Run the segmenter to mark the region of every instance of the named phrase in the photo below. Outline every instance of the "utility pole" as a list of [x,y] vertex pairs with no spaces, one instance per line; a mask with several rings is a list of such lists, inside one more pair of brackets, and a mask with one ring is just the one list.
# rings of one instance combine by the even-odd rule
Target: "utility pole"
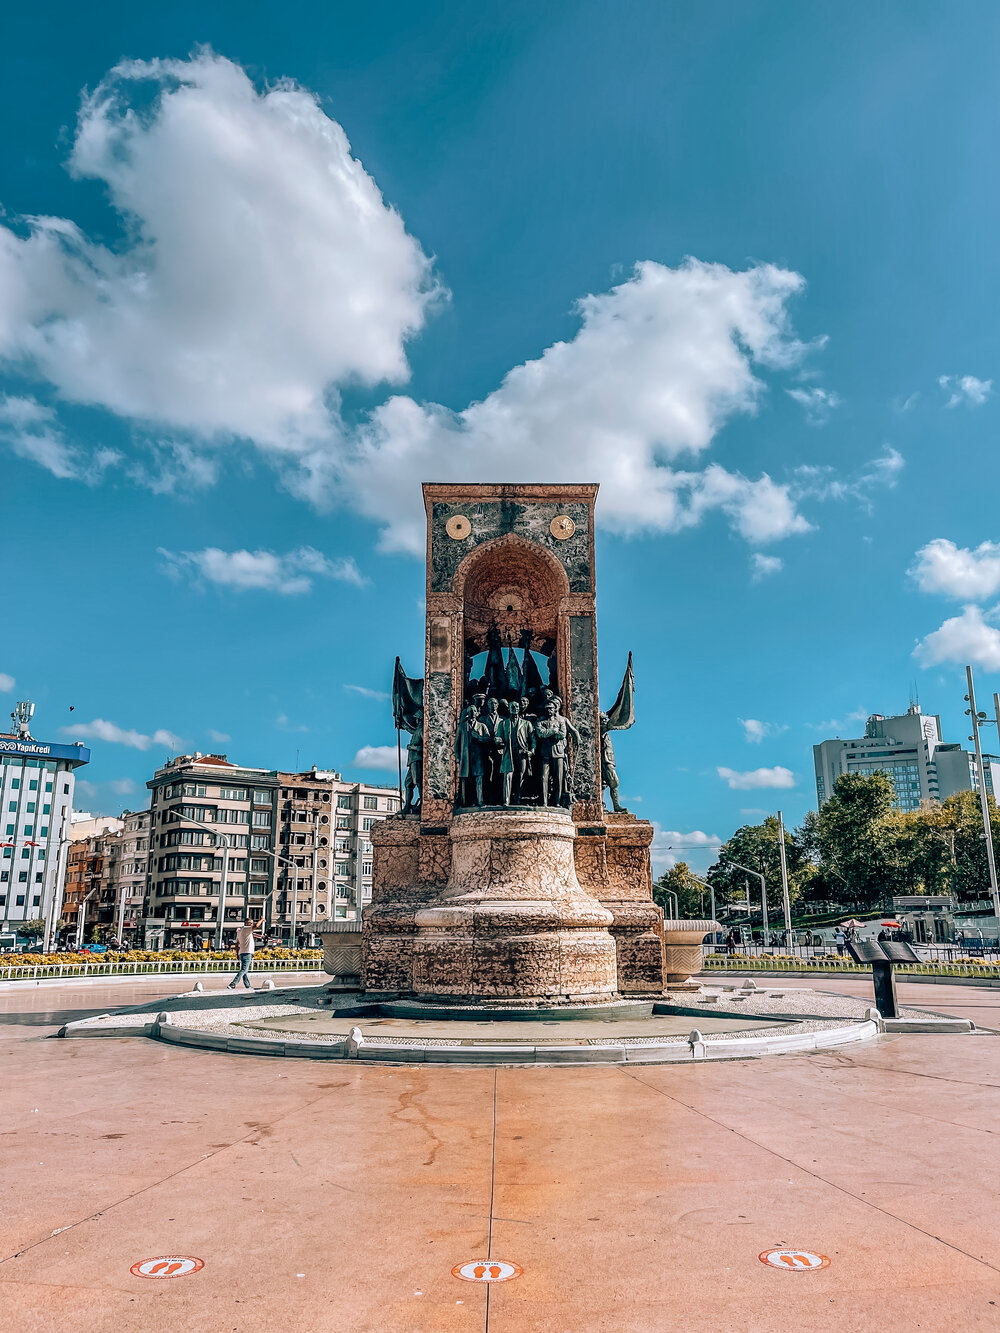
[[968,693],[965,697],[971,707],[965,712],[970,716],[972,724],[972,739],[974,743],[979,784],[980,801],[984,825],[984,837],[989,874],[990,886],[994,914],[1000,926],[1000,892],[998,886],[994,846],[985,776],[985,770],[980,735],[980,723],[987,715],[977,713],[974,689],[973,675],[971,665],[966,665]]
[[779,809],[777,813],[778,822],[780,866],[782,883],[783,905],[786,939],[786,945],[790,947],[792,943],[792,937],[790,899],[786,859],[785,838],[782,813]]
[[[730,862],[731,867],[754,876],[760,880],[761,890],[763,946],[767,946],[768,913],[765,876],[761,872],[753,870],[738,863]],[[750,921],[748,910],[748,926]],[[749,901],[749,889],[747,895]]]

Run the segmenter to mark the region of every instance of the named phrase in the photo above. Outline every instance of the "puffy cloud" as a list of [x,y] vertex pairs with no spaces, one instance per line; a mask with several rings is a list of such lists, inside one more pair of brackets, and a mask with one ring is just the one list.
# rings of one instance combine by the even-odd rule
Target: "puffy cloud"
[[125,796],[133,793],[137,790],[134,782],[128,778],[111,780],[109,784],[111,791],[117,795]]
[[943,594],[964,601],[991,598],[1000,590],[1000,544],[984,542],[974,549],[960,548],[948,539],[939,538],[931,541],[916,553],[916,563],[909,572],[923,592]]
[[376,746],[366,745],[357,751],[352,762],[353,767],[364,769],[397,772],[397,747],[390,745]]
[[0,692],[12,692],[15,688],[16,682],[14,677],[6,673],[0,672]]
[[75,724],[61,729],[64,735],[78,739],[93,739],[123,745],[145,751],[154,745],[160,745],[174,752],[180,750],[183,745],[183,739],[166,729],[157,729],[151,736],[132,729],[123,729],[114,723],[97,717],[92,722]]
[[[925,666],[947,663],[978,665],[988,670],[1000,671],[1000,630],[988,624],[981,609],[973,605],[966,605],[959,616],[945,620],[939,628],[926,636],[914,649],[914,656]],[[987,615],[996,615],[1000,608],[995,608]]]
[[769,575],[779,572],[783,567],[783,561],[780,557],[768,555],[758,552],[753,552],[750,558],[753,582],[759,582]]
[[780,766],[769,768],[760,768],[750,771],[740,772],[720,765],[717,769],[718,776],[726,781],[731,790],[747,790],[767,788],[788,789],[797,786],[796,775],[787,768]]
[[829,418],[831,411],[840,405],[841,399],[835,392],[814,386],[806,388],[794,388],[786,390],[787,395],[804,408],[807,420],[812,424],[824,424]]
[[787,303],[804,285],[799,275],[765,264],[740,272],[690,259],[674,269],[649,261],[638,264],[631,278],[607,292],[589,295],[577,304],[582,326],[572,340],[552,344],[539,358],[512,369],[494,392],[459,412],[396,395],[374,411],[345,470],[358,508],[384,524],[383,547],[420,552],[425,542],[418,483],[429,475],[442,480],[470,480],[487,474],[496,481],[566,480],[585,476],[602,482],[600,521],[616,531],[675,531],[697,524],[709,510],[721,510],[740,534],[754,543],[774,540],[809,529],[786,487],[765,474],[755,480],[713,464],[701,471],[672,466],[679,458],[697,459],[732,415],[755,411],[764,388],[755,368],[788,366],[801,358],[804,349],[788,332]]
[[210,546],[199,552],[173,553],[163,548],[157,550],[164,558],[166,571],[176,577],[187,571],[204,580],[241,591],[253,589],[271,591],[286,595],[301,594],[311,590],[313,577],[323,577],[348,582],[361,587],[365,581],[352,557],[332,559],[311,547],[301,547],[284,555],[264,550],[252,552],[245,550],[228,552]]
[[[315,96],[285,80],[259,93],[239,66],[204,50],[189,60],[123,61],[83,102],[68,166],[75,177],[99,180],[128,228],[129,244],[113,250],[87,238],[70,220],[37,217],[25,220],[20,232],[0,227],[0,353],[48,381],[65,400],[103,407],[122,416],[203,441],[239,436],[271,450],[296,452],[331,436],[329,385],[403,380],[407,374],[404,341],[421,327],[435,290],[428,260],[356,158],[341,127],[323,113]],[[48,467],[63,465],[50,444]]]
[[228,742],[232,739],[230,735],[210,728],[207,733],[214,744],[224,744]]
[[779,734],[788,728],[784,725],[763,721],[756,719],[743,719],[738,719],[744,730],[744,737],[747,742],[755,744],[760,743],[767,737]]
[[982,406],[992,394],[993,380],[982,380],[972,375],[958,376],[941,375],[938,380],[939,385],[949,395],[945,407],[953,408],[961,404],[969,406]]
[[715,851],[722,845],[723,839],[716,835],[697,830],[685,833],[680,831],[663,830],[657,821],[653,821],[654,836],[651,846],[651,857],[657,869],[668,869],[679,861],[689,859],[692,852]]

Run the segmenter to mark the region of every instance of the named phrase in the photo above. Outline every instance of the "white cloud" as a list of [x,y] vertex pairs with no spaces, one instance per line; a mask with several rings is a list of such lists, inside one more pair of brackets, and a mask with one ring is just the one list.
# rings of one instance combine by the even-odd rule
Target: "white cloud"
[[377,746],[366,745],[357,751],[352,762],[353,767],[364,769],[397,772],[397,747],[389,745]]
[[[982,610],[975,605],[966,605],[960,616],[945,620],[939,628],[926,636],[915,648],[914,655],[924,667],[944,663],[969,664],[980,666],[987,670],[1000,671],[1000,630],[987,623]],[[1000,613],[999,606],[986,614],[992,617]]]
[[390,693],[376,690],[366,687],[353,684],[345,684],[343,689],[368,699],[378,701],[387,701],[390,697]]
[[111,789],[115,794],[123,796],[129,795],[133,793],[137,790],[135,783],[129,778],[123,778],[110,781],[109,785]]
[[786,389],[786,393],[804,409],[807,420],[812,424],[824,424],[829,418],[831,411],[840,405],[841,400],[838,393],[813,386],[815,387]]
[[744,730],[744,738],[748,743],[757,744],[762,742],[766,737],[777,735],[787,730],[786,725],[767,722],[752,718],[746,719],[738,719]]
[[982,380],[972,375],[958,376],[941,375],[938,380],[939,386],[949,395],[945,407],[950,408],[963,404],[970,406],[982,406],[992,394],[993,380]]
[[164,557],[166,571],[176,578],[186,571],[204,580],[241,591],[253,589],[271,591],[286,595],[301,594],[311,590],[313,577],[324,577],[363,586],[365,581],[352,557],[332,559],[311,547],[302,547],[283,555],[264,550],[254,551],[240,550],[229,552],[211,546],[201,551],[174,553],[160,547],[157,552]]
[[921,590],[930,593],[939,593],[964,601],[990,598],[1000,591],[1000,544],[984,542],[973,550],[958,547],[947,539],[939,538],[932,541],[916,552],[916,563],[909,572]]
[[749,771],[741,772],[720,765],[717,769],[718,776],[726,781],[731,790],[747,790],[769,788],[787,789],[796,787],[797,782],[795,774],[787,768],[780,766],[769,768],[764,767]]
[[58,478],[78,480],[93,485],[100,481],[107,469],[122,458],[118,451],[102,447],[89,451],[66,443],[54,411],[40,403],[34,397],[0,396],[0,440],[4,440],[18,456],[31,460]]
[[187,60],[124,61],[83,101],[68,165],[73,176],[100,181],[128,229],[130,243],[111,249],[89,239],[71,221],[43,216],[24,219],[19,232],[0,227],[0,283],[6,294],[0,317],[0,353],[49,382],[64,400],[95,405],[176,436],[209,442],[242,437],[278,454],[304,452],[336,432],[328,395],[331,385],[404,380],[408,374],[404,342],[422,326],[435,290],[429,261],[352,153],[342,128],[323,113],[315,96],[285,80],[258,92],[240,67],[206,50]]
[[14,677],[6,673],[0,672],[0,692],[12,692],[15,688],[16,682]]
[[442,480],[472,480],[485,474],[498,481],[568,480],[586,475],[602,483],[600,521],[616,531],[674,531],[697,524],[709,510],[721,510],[740,534],[757,543],[808,530],[786,487],[764,474],[756,481],[713,464],[701,471],[673,467],[679,458],[697,459],[730,417],[755,411],[764,388],[755,368],[789,366],[801,358],[805,349],[789,335],[786,306],[803,285],[799,275],[764,264],[741,272],[691,259],[674,269],[649,261],[638,264],[629,280],[604,293],[588,295],[577,304],[582,326],[572,340],[551,345],[539,358],[514,368],[492,394],[459,412],[396,395],[376,410],[360,436],[359,451],[345,468],[359,508],[385,525],[383,547],[420,552],[425,538],[418,483],[429,475]]
[[166,729],[158,729],[151,736],[132,729],[124,729],[113,723],[97,717],[92,722],[75,724],[61,729],[64,735],[78,739],[94,739],[119,744],[144,751],[156,744],[176,753],[183,745],[182,739]]
[[308,733],[308,727],[303,724],[292,724],[286,714],[282,713],[275,718],[275,724],[280,730],[304,733]]
[[663,830],[657,821],[653,821],[654,836],[651,846],[651,857],[657,869],[668,869],[680,861],[690,859],[692,854],[707,851],[714,852],[722,845],[723,839],[716,835],[697,830],[687,832]]
[[227,733],[220,732],[210,728],[208,734],[213,743],[220,744],[225,744],[231,740],[231,736]]
[[841,477],[832,466],[802,465],[795,469],[791,494],[796,503],[806,499],[830,500],[834,501],[852,499],[870,512],[872,505],[872,492],[881,489],[893,490],[906,463],[900,452],[891,446],[886,445],[881,455],[864,463],[853,476]]
[[783,561],[780,557],[767,555],[760,552],[753,552],[750,558],[753,582],[759,582],[769,575],[779,572],[783,567]]
[[870,714],[870,709],[859,708],[850,712],[840,719],[829,719],[816,724],[809,724],[814,730],[830,734],[839,735],[840,732],[851,728],[853,724],[860,722],[866,722]]

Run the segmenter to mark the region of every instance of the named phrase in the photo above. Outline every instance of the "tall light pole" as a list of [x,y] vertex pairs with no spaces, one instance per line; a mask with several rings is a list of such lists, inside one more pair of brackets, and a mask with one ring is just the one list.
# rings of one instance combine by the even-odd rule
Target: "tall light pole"
[[760,872],[734,862],[729,862],[730,866],[756,877],[760,880],[761,888],[762,916],[762,927],[763,943],[767,944],[768,915],[765,876]]
[[1000,926],[1000,892],[998,888],[997,874],[983,756],[980,735],[980,724],[986,717],[985,713],[977,713],[973,677],[971,665],[966,665],[968,692],[965,698],[971,706],[965,712],[971,717],[972,729],[972,738],[974,742],[979,785],[980,802],[984,826],[984,836],[994,914]]
[[778,822],[780,866],[782,883],[783,905],[786,939],[786,945],[791,947],[792,939],[790,899],[786,859],[785,837],[782,813],[779,809],[777,815]]

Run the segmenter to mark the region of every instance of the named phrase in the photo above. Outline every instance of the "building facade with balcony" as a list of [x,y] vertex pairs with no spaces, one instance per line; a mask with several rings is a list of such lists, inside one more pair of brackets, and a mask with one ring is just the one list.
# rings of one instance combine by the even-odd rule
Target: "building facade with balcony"
[[111,935],[114,931],[107,928],[114,918],[113,907],[119,857],[122,821],[119,817],[79,815],[72,822],[61,914],[62,925],[61,938],[65,943],[86,942]]
[[226,845],[229,849],[223,923],[223,946],[232,947],[238,927],[248,917],[264,914],[273,892],[278,783],[274,771],[233,765],[224,755],[181,755],[159,768],[147,785],[151,792],[147,884],[143,935],[147,948],[197,948],[215,945]]

